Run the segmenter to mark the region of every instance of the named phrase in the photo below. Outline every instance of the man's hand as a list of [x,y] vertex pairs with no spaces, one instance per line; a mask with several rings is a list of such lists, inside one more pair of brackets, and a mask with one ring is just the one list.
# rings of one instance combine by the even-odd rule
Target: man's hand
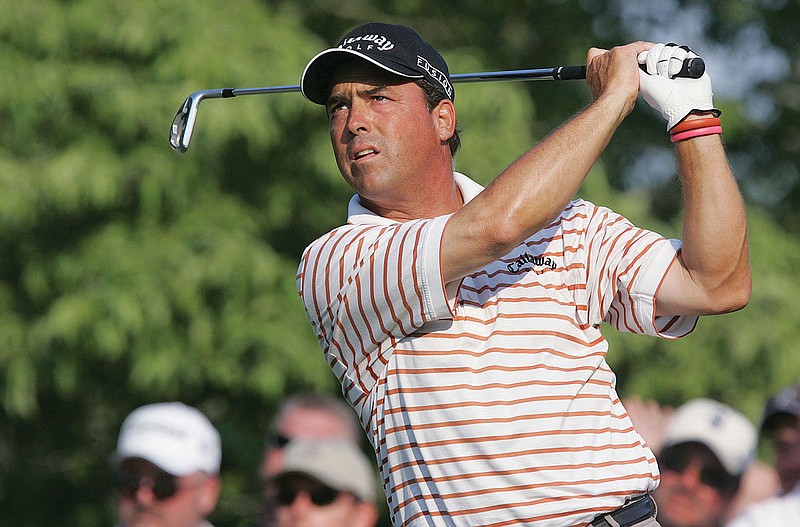
[[693,111],[720,113],[713,105],[711,80],[707,73],[696,79],[674,77],[681,69],[684,59],[698,56],[687,47],[670,44],[655,44],[649,50],[639,53],[638,61],[646,71],[640,71],[640,89],[644,99],[650,106],[660,112],[667,121],[667,131],[673,127]]
[[595,100],[607,96],[622,96],[625,100],[625,116],[634,108],[639,89],[639,78],[637,58],[638,54],[647,50],[653,44],[644,42],[636,42],[623,46],[614,47],[610,50],[595,48],[590,48],[587,54],[587,81]]

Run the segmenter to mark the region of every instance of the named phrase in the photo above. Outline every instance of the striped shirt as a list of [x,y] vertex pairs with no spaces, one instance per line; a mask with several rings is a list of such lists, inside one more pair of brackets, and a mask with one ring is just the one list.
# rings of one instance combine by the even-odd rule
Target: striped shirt
[[[398,223],[372,214],[353,196],[348,223],[315,241],[305,250],[297,275],[299,291],[325,357],[358,415],[375,449],[394,526],[499,526],[513,525],[584,526],[598,514],[615,510],[628,498],[653,490],[659,478],[655,458],[630,421],[615,390],[615,377],[606,362],[607,342],[599,332],[602,320],[621,331],[676,338],[693,331],[697,317],[655,317],[654,295],[680,244],[639,228],[611,210],[575,199],[552,224],[531,237],[503,258],[445,288],[439,261],[442,233],[449,216]],[[455,178],[467,202],[483,188],[459,173]]]

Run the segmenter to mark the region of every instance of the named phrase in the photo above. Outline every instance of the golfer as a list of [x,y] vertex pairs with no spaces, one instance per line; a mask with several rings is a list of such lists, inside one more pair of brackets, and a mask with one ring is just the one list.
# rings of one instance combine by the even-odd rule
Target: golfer
[[[656,526],[655,509],[649,496],[660,480],[655,458],[632,424],[615,390],[615,377],[605,360],[608,344],[599,331],[603,321],[619,330],[673,339],[691,333],[699,316],[734,311],[747,305],[751,287],[744,206],[720,140],[721,126],[707,73],[698,79],[672,78],[692,52],[680,46],[638,42],[608,50],[588,50],[587,77],[594,101],[511,164],[485,188],[455,170],[453,157],[459,145],[453,87],[444,58],[415,32],[404,26],[370,23],[358,27],[309,62],[300,81],[304,97],[326,108],[334,157],[345,180],[354,190],[347,223],[316,240],[305,250],[298,272],[298,288],[325,356],[375,448],[393,522],[397,526]],[[621,122],[633,110],[639,93],[668,120],[664,140],[674,142],[684,194],[683,240],[673,240],[637,227],[611,210],[573,197]]]

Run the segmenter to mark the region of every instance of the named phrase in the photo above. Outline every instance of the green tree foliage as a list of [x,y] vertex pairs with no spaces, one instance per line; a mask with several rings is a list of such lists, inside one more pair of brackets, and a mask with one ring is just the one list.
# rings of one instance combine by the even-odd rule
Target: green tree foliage
[[[253,525],[259,508],[256,468],[268,419],[284,394],[301,389],[338,390],[308,325],[294,287],[298,257],[307,243],[344,220],[349,193],[332,160],[323,111],[294,93],[203,101],[190,151],[176,155],[167,144],[168,125],[184,97],[198,89],[296,84],[307,60],[361,21],[381,20],[411,24],[443,51],[454,73],[583,63],[588,46],[608,47],[638,36],[618,23],[627,2],[455,0],[440,4],[410,0],[353,1],[199,0],[195,2],[78,0],[40,0],[0,4],[0,319],[0,519],[7,524],[111,525],[115,515],[108,460],[122,418],[137,405],[160,400],[182,400],[203,409],[223,432],[223,498],[213,520],[218,526]],[[800,377],[799,334],[795,304],[800,247],[797,237],[797,72],[791,69],[786,77],[758,84],[770,107],[770,119],[753,119],[745,99],[723,98],[728,144],[749,199],[754,289],[752,305],[739,313],[702,320],[692,337],[674,343],[611,333],[611,361],[620,377],[620,391],[674,404],[706,394],[730,402],[757,420],[765,395]],[[487,184],[506,164],[590,101],[584,82],[533,82],[457,85],[459,119],[465,132],[456,168]],[[657,154],[669,148],[660,120],[641,107],[627,120],[581,191],[584,196],[615,208],[639,224],[679,237],[680,197],[671,160]],[[795,29],[800,21],[796,2],[674,2],[684,9],[703,7],[709,35],[720,45],[733,42],[747,24],[759,28],[796,64]],[[667,173],[667,179],[645,186],[652,172]]]
[[[177,156],[165,141],[172,116],[185,95],[198,87],[280,81],[293,78],[320,43],[308,38],[293,14],[252,2],[192,4],[158,1],[136,3],[41,1],[0,7],[0,58],[3,62],[3,83],[0,212],[0,404],[3,413],[0,470],[9,476],[0,486],[4,521],[85,525],[110,523],[113,515],[104,497],[109,487],[106,462],[123,416],[140,403],[176,399],[199,405],[229,431],[226,443],[242,438],[245,448],[225,450],[233,467],[240,458],[255,468],[269,408],[290,388],[334,389],[333,377],[322,360],[293,286],[298,252],[273,242],[271,232],[286,237],[293,221],[291,201],[301,202],[301,165],[285,171],[280,166],[289,151],[302,151],[314,140],[286,130],[302,130],[308,106],[274,102],[213,108],[201,116],[197,155]],[[226,496],[254,478],[255,471],[226,477]],[[236,164],[249,148],[262,166]],[[227,423],[244,422],[239,432]],[[311,233],[301,232],[295,246]]]

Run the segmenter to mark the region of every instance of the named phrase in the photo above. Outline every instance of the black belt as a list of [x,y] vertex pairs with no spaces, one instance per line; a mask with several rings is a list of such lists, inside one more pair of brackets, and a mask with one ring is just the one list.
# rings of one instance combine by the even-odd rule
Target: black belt
[[645,496],[637,499],[610,513],[598,516],[591,524],[591,527],[628,527],[651,517],[655,517],[657,509],[655,503],[650,495]]

